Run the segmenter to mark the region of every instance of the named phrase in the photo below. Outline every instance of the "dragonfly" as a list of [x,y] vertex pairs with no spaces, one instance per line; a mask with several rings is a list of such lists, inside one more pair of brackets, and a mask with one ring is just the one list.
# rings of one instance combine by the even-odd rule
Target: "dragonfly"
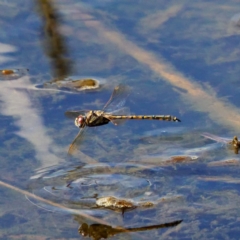
[[65,114],[68,118],[75,119],[75,124],[80,130],[76,137],[74,139],[69,148],[68,153],[72,154],[76,148],[76,147],[82,138],[84,131],[86,131],[87,127],[94,127],[103,125],[107,124],[111,121],[114,125],[118,125],[122,123],[126,120],[134,119],[137,120],[158,120],[167,121],[182,122],[177,117],[169,115],[131,115],[128,107],[124,107],[126,100],[130,93],[130,89],[128,86],[120,84],[114,88],[113,92],[110,98],[102,110],[82,110],[78,111],[72,110],[66,111]]

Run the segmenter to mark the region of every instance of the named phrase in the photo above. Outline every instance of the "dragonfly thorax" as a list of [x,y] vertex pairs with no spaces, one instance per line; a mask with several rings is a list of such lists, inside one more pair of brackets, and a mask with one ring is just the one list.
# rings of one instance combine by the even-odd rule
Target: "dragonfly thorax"
[[75,127],[76,125],[79,129],[80,128],[84,127],[85,123],[85,116],[79,115],[75,120]]

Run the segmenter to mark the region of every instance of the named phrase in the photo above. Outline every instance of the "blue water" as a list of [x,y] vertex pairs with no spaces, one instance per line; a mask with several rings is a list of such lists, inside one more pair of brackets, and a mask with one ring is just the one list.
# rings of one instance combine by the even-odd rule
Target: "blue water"
[[[88,229],[87,238],[101,239],[93,236],[93,230],[108,229],[108,236],[113,235],[112,239],[235,239],[239,238],[238,218],[240,158],[228,143],[220,143],[204,138],[201,134],[206,132],[230,139],[235,135],[239,136],[239,40],[240,29],[233,17],[240,12],[239,4],[234,1],[223,3],[214,1],[186,2],[127,1],[117,2],[111,0],[99,1],[47,1],[43,6],[41,1],[19,1],[1,2],[0,69],[13,69],[15,73],[8,75],[0,74],[0,129],[1,168],[0,189],[2,210],[0,214],[0,239],[55,239],[83,239],[77,228]],[[130,85],[131,91],[125,105],[134,114],[156,115],[169,114],[181,119],[181,123],[157,121],[129,121],[117,127],[111,123],[94,128],[88,128],[74,156],[67,155],[68,147],[78,132],[73,120],[65,117],[63,112],[73,109],[101,110],[109,99],[114,88],[119,84]],[[72,76],[100,78],[100,88],[88,92],[57,88],[44,88],[44,83]],[[118,209],[100,208],[96,206],[96,199],[111,196],[131,201],[136,207],[124,212]],[[153,202],[152,208],[141,207],[142,202]],[[16,186],[19,190],[13,189],[4,183]],[[116,226],[123,227],[125,231],[119,231]],[[143,227],[154,226],[151,230]]]

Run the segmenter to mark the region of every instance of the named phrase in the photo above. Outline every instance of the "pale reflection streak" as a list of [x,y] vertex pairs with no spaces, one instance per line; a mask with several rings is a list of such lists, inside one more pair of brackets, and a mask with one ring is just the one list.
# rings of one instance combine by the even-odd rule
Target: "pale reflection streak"
[[[139,62],[147,66],[154,72],[161,76],[164,80],[172,84],[187,103],[194,110],[206,112],[213,121],[224,126],[238,131],[240,124],[240,113],[239,109],[226,100],[224,101],[218,98],[208,90],[204,89],[198,84],[185,76],[180,72],[174,69],[172,65],[165,60],[154,54],[138,46],[133,42],[129,40],[121,33],[106,26],[101,22],[96,20],[83,21],[87,27],[92,28],[97,32],[99,38],[106,44],[112,43],[122,51],[134,58]],[[87,19],[95,19],[91,15],[82,9],[79,8],[79,15],[80,15]],[[182,90],[184,91],[179,91],[178,89]]]
[[61,160],[53,152],[53,147],[55,147],[53,141],[47,133],[47,131],[43,123],[40,113],[31,101],[26,89],[23,90],[24,86],[31,85],[28,75],[15,80],[3,81],[0,82],[0,93],[1,107],[0,111],[2,115],[10,116],[14,118],[14,123],[19,129],[16,134],[30,142],[33,146],[36,153],[36,157],[41,163],[41,167],[45,167],[57,164]]
[[[7,53],[16,51],[16,48],[14,46],[7,44],[0,43],[0,53]],[[11,57],[7,56],[5,56],[1,54],[0,57],[0,64],[5,63],[5,62],[15,60]]]
[[47,133],[42,120],[40,113],[32,103],[30,98],[25,90],[18,89],[14,89],[19,86],[20,88],[28,83],[30,85],[29,77],[25,76],[20,78],[20,79],[8,81],[2,81],[0,90],[1,108],[1,114],[8,116],[11,116],[15,118],[14,122],[17,127],[19,127],[19,131],[16,132],[16,134],[23,138],[27,140],[33,145],[36,152],[36,158],[41,161],[42,167],[50,166],[59,163],[59,158],[55,154],[51,153],[52,150],[50,146],[54,145],[53,141]]
[[144,34],[155,31],[159,31],[159,28],[166,22],[171,18],[176,16],[181,10],[183,6],[181,5],[174,5],[172,6],[171,6],[167,9],[163,9],[150,14],[140,20],[138,26],[139,24],[139,27],[140,33],[144,33]]

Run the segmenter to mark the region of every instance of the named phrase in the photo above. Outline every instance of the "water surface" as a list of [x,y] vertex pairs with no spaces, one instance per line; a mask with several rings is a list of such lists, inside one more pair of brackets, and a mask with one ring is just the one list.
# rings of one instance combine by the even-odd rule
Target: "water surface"
[[[239,136],[240,113],[239,108],[239,18],[240,8],[236,1],[221,2],[211,1],[206,2],[172,1],[167,2],[145,1],[52,1],[30,0],[8,2],[1,0],[0,70],[12,69],[14,73],[0,72],[1,171],[1,188],[0,239],[83,239],[85,234],[88,238],[99,239],[103,229],[114,239],[190,239],[217,239],[224,238],[238,239],[239,167],[239,157],[227,143],[214,141],[203,137],[202,133],[207,132],[225,138]],[[73,156],[66,155],[68,148],[78,131],[73,122],[64,116],[64,112],[70,109],[102,109],[117,84],[129,85],[132,89],[125,105],[135,114],[171,114],[181,119],[182,123],[154,121],[129,121],[119,126],[109,124],[87,130],[77,153]],[[46,84],[72,78],[93,78],[99,80],[100,86],[96,89],[79,91],[53,86],[45,88]],[[112,196],[132,202],[135,207],[127,210],[96,207],[96,199]],[[146,208],[141,206],[142,202],[152,202],[153,206]],[[18,192],[8,187],[4,182],[23,190]]]

